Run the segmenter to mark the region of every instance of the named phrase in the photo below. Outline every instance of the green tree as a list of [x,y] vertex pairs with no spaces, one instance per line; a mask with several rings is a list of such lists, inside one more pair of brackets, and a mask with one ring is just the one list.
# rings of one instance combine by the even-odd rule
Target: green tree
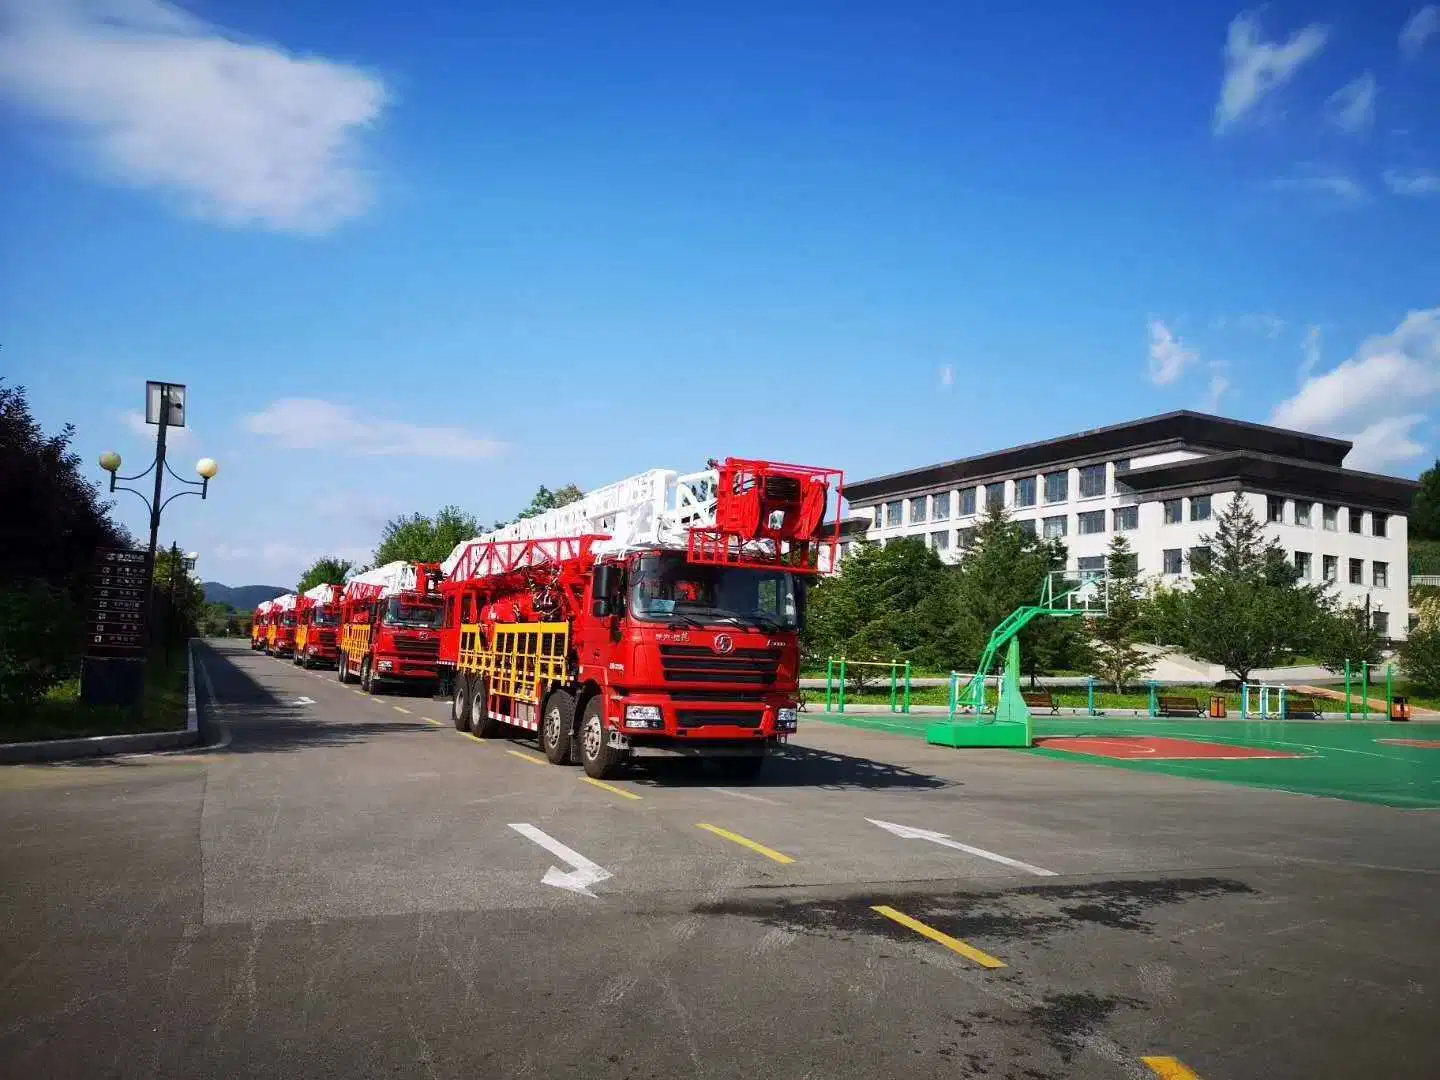
[[442,562],[457,544],[482,532],[478,520],[452,504],[442,508],[432,517],[418,513],[393,519],[386,523],[373,560],[377,566],[398,560],[410,562]]
[[1430,694],[1440,693],[1440,628],[1421,625],[1411,631],[1407,639],[1400,647],[1401,670],[1422,692]]
[[229,603],[204,602],[199,617],[198,631],[201,636],[210,637],[227,636],[230,623],[235,615],[234,609]]
[[73,675],[77,668],[81,626],[78,610],[66,591],[33,577],[23,582],[0,584],[0,718],[39,699],[50,687]]
[[300,594],[320,584],[329,584],[342,585],[355,565],[351,561],[328,555],[319,558],[302,574],[295,591]]
[[1409,516],[1408,537],[1413,540],[1440,541],[1440,459],[1419,475],[1420,486],[1415,495]]
[[[576,485],[570,482],[553,492],[542,484],[529,504],[518,513],[515,520],[520,520],[533,517],[545,512],[567,505],[582,498],[585,493]],[[513,522],[497,521],[491,526],[492,530],[500,529]]]
[[1107,615],[1093,619],[1089,625],[1091,648],[1095,671],[1119,693],[1126,684],[1147,676],[1154,664],[1152,656],[1140,647],[1145,611],[1145,602],[1138,579],[1136,558],[1124,534],[1116,534],[1112,540],[1107,555],[1109,606]]
[[[991,632],[1017,608],[1038,603],[1050,572],[1065,568],[1068,553],[1062,540],[1042,540],[1010,519],[1002,508],[990,507],[976,529],[974,544],[960,561],[955,600],[956,623],[943,643],[961,670],[974,670]],[[1059,669],[1084,667],[1088,658],[1087,644],[1077,619],[1038,617],[1020,634],[1022,670],[1034,681],[1038,675]]]
[[1217,517],[1215,534],[1201,538],[1210,556],[1203,564],[1191,566],[1194,580],[1191,590],[1175,590],[1164,599],[1165,613],[1158,621],[1168,641],[1194,657],[1218,664],[1244,682],[1254,669],[1278,665],[1293,653],[1315,647],[1325,628],[1329,607],[1324,587],[1304,586],[1276,540],[1266,541],[1262,528],[1238,492]]
[[1353,665],[1365,662],[1375,665],[1382,661],[1383,638],[1366,619],[1363,607],[1358,604],[1325,612],[1312,650],[1328,670],[1339,674],[1345,670],[1347,661]]

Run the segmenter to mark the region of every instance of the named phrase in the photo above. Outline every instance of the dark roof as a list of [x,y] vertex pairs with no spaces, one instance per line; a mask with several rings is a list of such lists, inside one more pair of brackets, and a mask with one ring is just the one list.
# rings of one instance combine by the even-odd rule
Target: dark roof
[[1416,481],[1340,468],[1335,466],[1246,451],[1234,451],[1130,470],[1123,474],[1123,483],[1138,492],[1157,493],[1198,484],[1238,481],[1247,489],[1264,491],[1268,488],[1280,492],[1310,496],[1320,501],[1342,502],[1364,508],[1407,514],[1419,485]]
[[851,502],[870,502],[895,494],[928,489],[969,480],[1023,471],[1051,464],[1170,444],[1225,451],[1248,451],[1339,467],[1352,446],[1349,441],[1287,430],[1186,410],[1181,410],[929,466],[860,481],[847,486],[846,495]]

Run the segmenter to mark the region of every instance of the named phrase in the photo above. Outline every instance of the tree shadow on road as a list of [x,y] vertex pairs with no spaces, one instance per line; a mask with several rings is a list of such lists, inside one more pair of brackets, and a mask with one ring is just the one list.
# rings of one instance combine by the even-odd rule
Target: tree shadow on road
[[695,760],[639,759],[633,767],[629,779],[640,785],[660,787],[700,786],[741,786],[754,789],[785,787],[804,787],[834,790],[866,790],[889,789],[930,790],[959,785],[959,781],[922,772],[897,764],[798,745],[791,745],[771,754],[759,776],[740,785],[726,778],[723,769],[709,763]]

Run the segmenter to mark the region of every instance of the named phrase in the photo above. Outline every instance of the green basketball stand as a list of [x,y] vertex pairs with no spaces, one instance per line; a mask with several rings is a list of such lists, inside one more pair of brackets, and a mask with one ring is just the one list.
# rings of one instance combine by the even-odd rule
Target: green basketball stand
[[959,748],[1003,747],[1008,748],[1029,748],[1032,744],[1032,718],[1020,687],[1020,654],[1018,637],[1012,637],[1008,644],[1005,667],[996,713],[993,718],[977,716],[969,720],[957,720],[953,712],[948,719],[930,724],[926,730],[926,743]]

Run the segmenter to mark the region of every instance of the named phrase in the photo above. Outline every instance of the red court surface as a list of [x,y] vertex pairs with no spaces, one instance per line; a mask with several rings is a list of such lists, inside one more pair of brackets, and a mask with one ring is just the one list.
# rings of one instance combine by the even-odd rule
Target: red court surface
[[1427,749],[1440,749],[1440,739],[1381,738],[1375,741],[1379,743],[1391,745]]
[[1052,750],[1060,750],[1093,756],[1121,759],[1164,760],[1238,760],[1299,758],[1306,755],[1267,748],[1258,748],[1179,738],[1146,736],[1068,736],[1036,739],[1036,745]]

